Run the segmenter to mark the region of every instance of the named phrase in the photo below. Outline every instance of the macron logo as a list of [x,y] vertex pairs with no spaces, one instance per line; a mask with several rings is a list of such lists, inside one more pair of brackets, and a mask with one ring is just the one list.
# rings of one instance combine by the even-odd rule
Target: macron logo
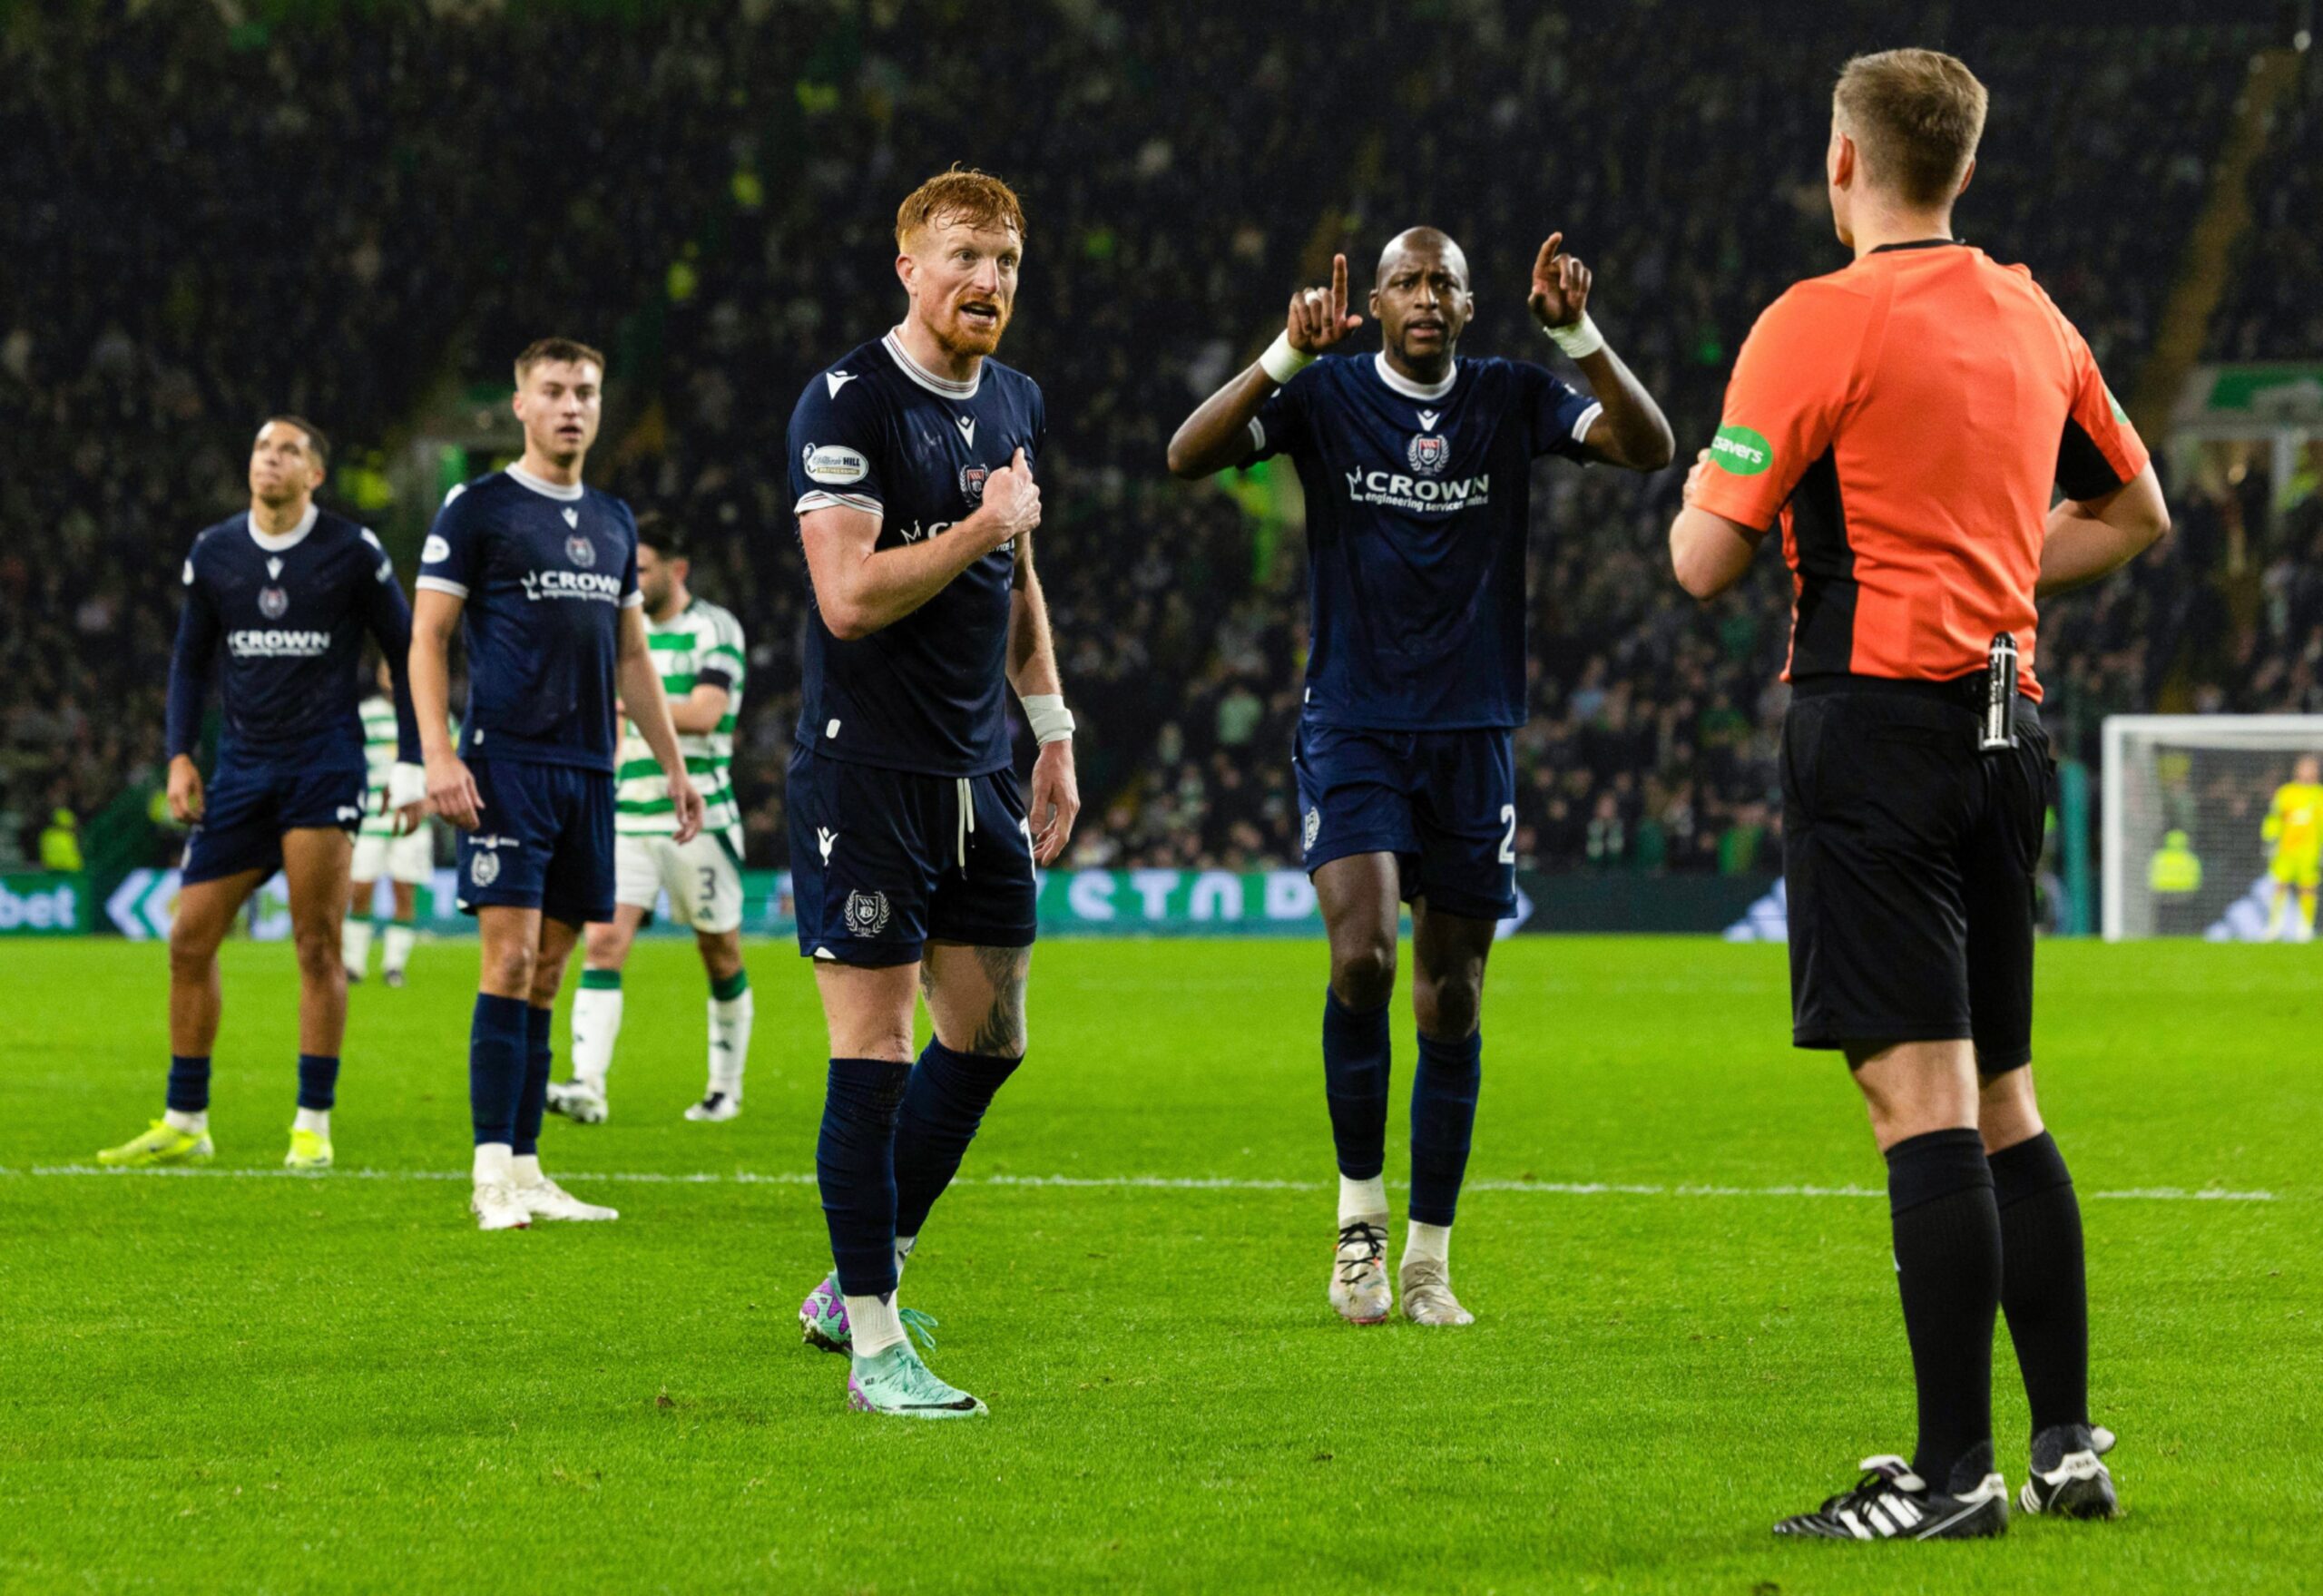
[[834,371],[826,374],[825,378],[828,388],[828,397],[834,399],[845,384],[855,379],[855,374],[843,371]]
[[822,862],[827,866],[830,859],[838,834],[827,828],[818,827],[818,847]]
[[976,422],[974,416],[963,415],[956,417],[956,422],[964,435],[965,441],[972,448],[975,441]]

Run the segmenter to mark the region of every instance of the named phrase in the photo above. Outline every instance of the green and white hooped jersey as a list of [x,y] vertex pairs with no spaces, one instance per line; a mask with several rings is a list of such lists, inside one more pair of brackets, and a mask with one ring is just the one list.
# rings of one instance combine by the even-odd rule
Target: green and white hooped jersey
[[[649,642],[667,696],[673,701],[690,696],[702,672],[714,671],[727,679],[730,697],[726,711],[714,732],[680,734],[679,741],[688,771],[705,801],[705,833],[739,833],[740,816],[730,780],[733,735],[745,682],[747,661],[742,630],[732,613],[696,597],[667,622],[646,618]],[[616,833],[632,836],[665,836],[675,832],[672,805],[661,768],[632,721],[624,720],[617,766]]]
[[[374,692],[363,700],[358,710],[364,734],[368,779],[364,818],[360,825],[360,836],[395,837],[395,816],[380,813],[382,797],[388,789],[391,769],[396,762],[399,744],[393,700],[384,693]],[[456,739],[456,722],[450,722],[454,735]]]

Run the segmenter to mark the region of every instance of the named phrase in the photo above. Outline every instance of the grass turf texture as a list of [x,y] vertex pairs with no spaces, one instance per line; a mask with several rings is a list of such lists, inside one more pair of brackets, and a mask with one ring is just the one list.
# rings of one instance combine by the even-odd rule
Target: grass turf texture
[[[2038,1063],[2046,1106],[2085,1195],[2128,1188],[2268,1190],[2271,1203],[2088,1198],[2098,1419],[2118,1428],[2126,1519],[2101,1527],[2020,1520],[1999,1543],[1866,1547],[1777,1542],[1768,1524],[1848,1483],[1859,1454],[1911,1448],[1913,1422],[1883,1201],[1875,1197],[1472,1191],[1454,1261],[1474,1329],[1343,1327],[1324,1304],[1334,1204],[1317,1041],[1324,954],[1301,944],[1055,944],[1035,956],[1032,1062],[1005,1092],[910,1268],[905,1297],[944,1320],[934,1367],[992,1403],[988,1422],[920,1425],[847,1413],[842,1361],[799,1346],[793,1309],[828,1260],[811,1184],[572,1181],[624,1211],[620,1223],[477,1235],[458,1180],[358,1179],[354,1171],[462,1171],[474,944],[424,946],[407,991],[355,991],[332,1176],[250,1179],[37,1175],[128,1136],[158,1111],[166,1062],[161,949],[97,942],[10,945],[0,957],[0,1003],[12,1018],[0,1098],[0,1589],[27,1591],[400,1589],[925,1591],[1089,1588],[1838,1592],[2311,1590],[2323,1562],[2318,1455],[2318,985],[2312,950],[2175,945],[2044,947]],[[1523,940],[1496,952],[1485,1011],[1485,1080],[1472,1180],[1878,1189],[1884,1174],[1838,1062],[1788,1048],[1782,952],[1705,940]],[[785,948],[754,949],[759,1014],[745,1116],[727,1125],[681,1122],[701,1082],[703,981],[688,946],[649,942],[634,956],[609,1125],[549,1124],[553,1171],[809,1172],[825,1053],[809,977]],[[231,945],[212,1118],[221,1168],[279,1170],[294,1096],[295,976],[288,947]],[[1001,1185],[993,1175],[1300,1180],[1312,1190]],[[2001,1454],[2013,1488],[2024,1477],[2024,1406],[2003,1334],[1996,1380]],[[1397,1102],[1409,1085],[1410,1024],[1397,1019]],[[1406,1170],[1399,1105],[1388,1170]]]

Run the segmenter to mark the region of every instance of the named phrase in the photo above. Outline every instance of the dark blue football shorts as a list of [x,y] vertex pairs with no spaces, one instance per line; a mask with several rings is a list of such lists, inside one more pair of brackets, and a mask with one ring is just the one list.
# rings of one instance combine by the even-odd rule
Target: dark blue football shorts
[[282,834],[292,830],[337,827],[352,835],[362,818],[368,778],[362,764],[326,769],[273,766],[241,766],[222,758],[205,790],[204,816],[189,832],[181,861],[181,885],[191,885],[253,870],[270,876],[282,867]]
[[1397,856],[1404,900],[1424,899],[1430,909],[1473,919],[1499,921],[1515,911],[1514,730],[1499,728],[1422,731],[1371,730],[1302,721],[1294,746],[1294,768],[1301,815],[1303,863],[1309,874],[1338,857],[1385,852]]
[[459,908],[469,915],[485,906],[538,908],[546,917],[578,925],[613,918],[615,891],[614,778],[610,772],[573,766],[510,759],[471,758],[467,762],[484,804],[476,830],[456,832],[456,877]]
[[1013,770],[965,778],[934,776],[828,759],[802,747],[794,752],[789,767],[788,824],[799,941],[802,955],[855,965],[888,966],[916,962],[928,940],[995,947],[1028,947],[1035,939],[1037,887],[1026,807]]

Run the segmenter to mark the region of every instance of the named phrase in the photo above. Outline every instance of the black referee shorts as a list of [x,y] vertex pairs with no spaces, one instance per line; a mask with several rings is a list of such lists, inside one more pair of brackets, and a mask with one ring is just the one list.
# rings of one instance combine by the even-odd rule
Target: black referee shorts
[[2031,700],[2018,700],[2019,747],[1986,753],[1978,749],[1980,677],[1968,683],[1891,682],[1855,677],[1808,679],[1795,684],[1782,745],[1785,851],[1795,1044],[1804,1049],[1972,1038],[1980,1072],[1989,1079],[2028,1063],[2031,1052],[2035,875],[2055,773],[2048,740]]

